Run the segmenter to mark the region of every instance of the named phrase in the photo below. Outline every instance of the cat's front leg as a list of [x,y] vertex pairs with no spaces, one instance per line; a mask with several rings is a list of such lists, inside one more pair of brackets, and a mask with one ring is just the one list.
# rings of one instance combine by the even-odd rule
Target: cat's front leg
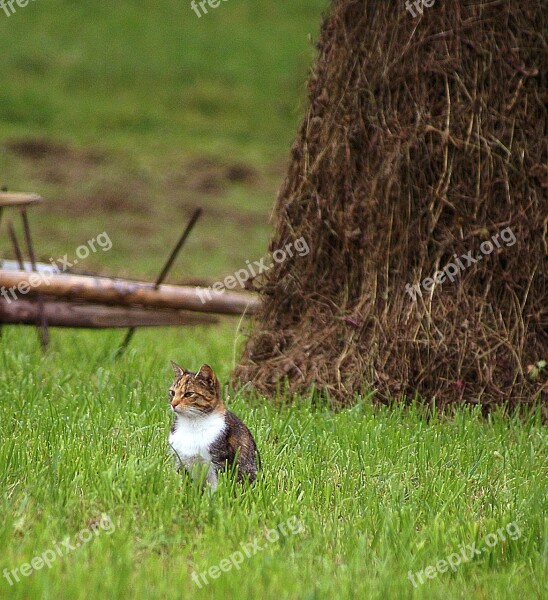
[[218,475],[217,470],[213,463],[210,463],[206,478],[206,482],[210,485],[211,489],[214,490],[217,488],[218,484]]
[[184,462],[182,460],[179,455],[175,450],[173,453],[173,455],[176,471],[178,473],[180,473],[181,469],[185,468]]

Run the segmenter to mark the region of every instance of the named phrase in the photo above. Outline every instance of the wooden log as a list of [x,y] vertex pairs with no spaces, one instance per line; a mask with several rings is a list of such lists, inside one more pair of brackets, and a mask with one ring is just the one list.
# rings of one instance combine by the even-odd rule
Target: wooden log
[[[16,288],[39,293],[48,297],[54,296],[66,299],[77,300],[122,306],[139,306],[153,308],[183,309],[206,313],[229,314],[253,314],[259,306],[259,299],[257,295],[249,293],[239,293],[228,291],[216,292],[208,288],[170,285],[161,285],[156,290],[153,284],[142,282],[101,277],[64,274],[40,274],[0,269],[0,295],[10,297],[14,294],[19,298],[24,297]],[[14,290],[12,295],[10,289]]]
[[36,194],[28,193],[14,193],[0,192],[0,207],[5,207],[12,206],[23,207],[42,202],[43,198]]
[[[61,327],[103,329],[101,328],[154,327],[204,324],[212,324],[218,322],[216,316],[181,310],[147,309],[135,307],[121,307],[83,303],[74,303],[58,300],[43,301],[43,313],[47,320],[48,326]],[[40,307],[36,299],[20,299],[9,303],[4,299],[0,297],[0,323],[9,324],[35,325],[40,313]]]

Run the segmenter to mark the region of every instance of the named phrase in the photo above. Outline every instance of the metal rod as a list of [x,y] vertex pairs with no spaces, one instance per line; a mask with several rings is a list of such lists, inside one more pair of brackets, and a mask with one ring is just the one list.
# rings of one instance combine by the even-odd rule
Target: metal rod
[[184,231],[163,268],[155,283],[155,290],[163,283],[177,256],[202,213],[202,208],[196,208]]
[[[49,346],[49,333],[45,316],[42,297],[39,293],[37,297],[39,308],[39,316],[40,316],[38,324],[39,337],[42,348],[44,349]],[[36,261],[32,241],[26,209],[22,207],[21,212],[26,242],[32,267],[33,271],[37,273]]]
[[[170,255],[158,277],[154,285],[154,289],[158,289],[167,276],[173,264],[191,232],[202,213],[202,208],[197,208],[192,215],[186,227]],[[137,328],[133,327],[128,330],[124,339],[115,356],[117,358],[121,356],[131,341]]]

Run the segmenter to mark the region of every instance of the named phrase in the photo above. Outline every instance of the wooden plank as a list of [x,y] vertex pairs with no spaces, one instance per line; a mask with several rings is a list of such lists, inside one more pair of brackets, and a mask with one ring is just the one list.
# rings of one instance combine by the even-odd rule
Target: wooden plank
[[0,269],[0,293],[4,292],[9,295],[9,288],[14,289],[18,298],[25,298],[15,290],[20,284],[28,292],[37,292],[49,297],[54,296],[74,300],[80,299],[92,302],[122,306],[138,306],[156,308],[182,309],[206,313],[229,314],[253,314],[259,306],[259,298],[257,294],[226,291],[221,293],[205,288],[187,286],[163,285],[155,289],[154,284],[128,280],[100,277],[65,274],[40,274]]
[[0,207],[7,207],[12,206],[21,207],[28,206],[34,204],[43,202],[43,198],[37,194],[29,193],[14,193],[0,192]]
[[[48,326],[61,327],[102,329],[107,328],[146,327],[159,327],[218,323],[216,316],[181,310],[162,310],[99,305],[86,303],[79,304],[58,300],[48,300],[43,302],[43,313],[47,320]],[[40,315],[40,307],[36,299],[19,299],[9,303],[4,299],[0,297],[0,323],[9,324],[35,325]]]

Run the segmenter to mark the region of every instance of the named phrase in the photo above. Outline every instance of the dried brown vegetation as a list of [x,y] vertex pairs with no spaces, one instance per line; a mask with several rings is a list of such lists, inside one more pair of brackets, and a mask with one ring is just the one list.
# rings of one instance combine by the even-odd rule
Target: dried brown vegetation
[[[325,19],[318,45],[319,57],[309,83],[310,105],[293,148],[287,178],[277,202],[277,224],[271,251],[303,235],[311,249],[310,255],[275,265],[261,285],[264,302],[234,379],[271,394],[285,379],[291,391],[306,391],[313,385],[328,392],[335,404],[348,404],[363,387],[375,388],[379,399],[419,396],[428,402],[435,397],[438,405],[467,403],[514,406],[532,401],[547,390],[545,373],[527,369],[547,356],[546,258],[547,202],[546,133],[547,67],[546,28],[547,4],[541,0],[523,2],[446,0],[424,10],[423,16],[413,19],[401,2],[333,0],[330,15]],[[481,243],[508,226],[518,239],[513,246],[497,248],[492,254],[413,302],[404,287],[429,277],[460,254],[478,255]]]

